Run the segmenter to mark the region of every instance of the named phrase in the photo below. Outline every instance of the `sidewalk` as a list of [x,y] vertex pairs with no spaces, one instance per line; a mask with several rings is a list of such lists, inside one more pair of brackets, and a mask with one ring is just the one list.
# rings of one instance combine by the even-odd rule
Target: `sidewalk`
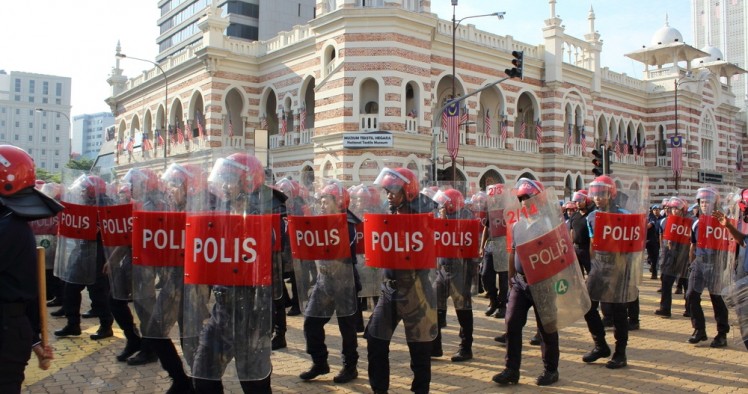
[[[641,329],[630,333],[628,351],[628,367],[618,370],[605,369],[603,359],[589,366],[581,361],[581,356],[592,348],[592,342],[583,319],[561,331],[560,379],[558,383],[542,390],[548,392],[621,393],[698,392],[740,393],[748,391],[748,350],[734,342],[739,338],[734,325],[728,337],[728,349],[711,349],[708,344],[717,332],[708,296],[702,297],[710,340],[695,346],[686,342],[692,331],[689,319],[680,316],[684,309],[682,296],[674,295],[673,318],[663,319],[652,314],[659,304],[659,281],[651,280],[647,272],[641,287]],[[83,320],[84,334],[77,338],[54,339],[52,332],[65,324],[64,319],[50,317],[50,335],[56,356],[51,369],[47,371],[38,370],[34,356],[27,370],[23,393],[164,393],[171,382],[158,364],[133,367],[115,361],[115,355],[125,346],[121,331],[115,330],[116,337],[98,342],[87,338],[97,329],[98,319]],[[432,393],[465,393],[536,392],[540,389],[533,381],[543,371],[539,347],[527,344],[535,329],[534,318],[531,313],[525,333],[520,385],[501,387],[491,382],[491,377],[503,369],[505,349],[493,341],[493,337],[503,332],[504,320],[486,317],[483,313],[488,301],[480,295],[476,297],[474,359],[463,363],[452,363],[448,358],[457,350],[459,325],[452,309],[448,312],[448,326],[443,331],[445,356],[432,362]],[[367,376],[366,341],[359,336],[359,379],[344,385],[336,385],[331,380],[341,367],[340,354],[340,336],[334,319],[326,326],[327,342],[330,352],[331,373],[311,382],[302,382],[297,376],[311,365],[310,357],[305,352],[302,316],[288,317],[288,348],[273,353],[272,385],[275,393],[370,393]],[[391,393],[409,393],[411,377],[408,351],[400,324],[391,345]],[[238,382],[225,382],[226,392],[241,393]],[[610,329],[606,337],[609,343],[615,342]],[[89,310],[86,299],[82,311]]]

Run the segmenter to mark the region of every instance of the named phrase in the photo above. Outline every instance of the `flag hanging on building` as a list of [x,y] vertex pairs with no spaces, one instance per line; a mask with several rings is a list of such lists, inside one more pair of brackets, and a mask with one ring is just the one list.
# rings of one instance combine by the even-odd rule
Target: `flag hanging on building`
[[205,136],[205,130],[204,128],[202,114],[198,111],[196,111],[195,115],[196,123],[197,121],[198,133],[200,139],[204,140]]
[[159,147],[165,144],[164,138],[163,137],[159,131],[156,131],[156,142]]
[[183,130],[179,127],[177,127],[177,144],[183,144],[185,139],[184,137],[185,137]]
[[678,177],[682,172],[682,151],[683,139],[681,135],[676,135],[671,138],[671,161],[673,173]]
[[460,125],[465,125],[467,128],[468,118],[468,109],[466,105],[464,106],[463,106],[460,112]]
[[459,149],[459,125],[460,115],[457,103],[453,103],[445,109],[442,115],[442,125],[446,132],[447,140],[447,151],[452,159],[456,159]]
[[538,119],[536,123],[536,141],[539,148],[542,143],[543,132],[542,127],[542,123],[540,119]]
[[189,121],[187,125],[188,126],[185,130],[184,134],[184,138],[185,142],[189,142],[193,135],[192,125]]
[[127,145],[126,150],[131,154],[132,154],[134,147],[134,137],[130,137]]
[[142,138],[142,148],[143,152],[146,152],[154,149],[152,143],[148,137],[148,136],[144,131]]
[[508,136],[508,122],[507,120],[503,120],[502,122],[501,120],[501,137],[502,141],[506,141],[506,140]]
[[178,129],[178,125],[175,127],[169,127],[169,138],[168,140],[170,145],[175,145],[177,142],[177,136],[176,129]]
[[616,136],[616,141],[615,139],[614,147],[615,153],[617,158],[620,159],[621,155],[621,148],[620,141],[618,136]]
[[568,123],[567,147],[568,145],[569,149],[571,149],[573,142],[573,125]]
[[234,137],[234,130],[232,121],[230,113],[229,112],[229,116],[228,134],[229,138]]
[[519,138],[523,139],[525,138],[526,124],[524,120],[523,120],[520,127],[520,131]]
[[486,139],[490,138],[491,128],[491,121],[489,111],[490,110],[486,109],[484,119],[484,131]]
[[587,144],[586,135],[584,131],[585,130],[581,130],[580,135],[580,139],[581,151],[583,155],[586,154],[587,148]]
[[636,160],[639,156],[638,141],[638,136],[635,132],[633,141],[632,144],[633,153]]
[[122,139],[118,139],[116,147],[117,154],[118,156],[120,152],[124,150],[124,143]]
[[299,118],[300,118],[300,122],[299,126],[301,132],[302,131],[306,130],[306,122],[307,112],[305,108],[306,107],[302,107],[300,111]]
[[260,129],[265,130],[269,129],[268,128],[267,118],[264,116],[260,118]]
[[285,111],[283,111],[281,121],[280,135],[284,137],[287,132],[287,125],[288,127]]

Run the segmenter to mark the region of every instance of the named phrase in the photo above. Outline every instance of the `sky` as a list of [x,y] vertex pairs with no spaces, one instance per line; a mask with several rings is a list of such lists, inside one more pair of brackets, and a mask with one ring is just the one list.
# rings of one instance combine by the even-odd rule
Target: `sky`
[[[72,78],[72,116],[111,111],[104,101],[112,93],[106,81],[116,61],[114,56],[117,42],[121,42],[122,52],[130,56],[154,60],[158,52],[156,41],[159,31],[156,24],[159,14],[156,0],[36,0],[30,3],[23,1],[4,1],[0,30],[0,70],[48,74]],[[690,0],[557,0],[556,13],[563,21],[567,34],[580,38],[588,31],[588,11],[593,6],[596,15],[595,26],[603,41],[602,66],[641,79],[643,66],[623,55],[648,45],[654,33],[665,24],[667,14],[670,26],[680,30],[686,43],[693,44]],[[548,0],[460,0],[456,10],[456,18],[500,11],[506,12],[505,19],[500,21],[493,17],[468,19],[462,23],[474,24],[477,28],[499,35],[511,35],[516,40],[533,45],[542,44],[542,28],[549,15]],[[127,76],[132,77],[144,70],[152,68],[150,64],[130,59],[122,59],[120,64]],[[447,21],[452,19],[451,0],[431,0],[432,11]]]

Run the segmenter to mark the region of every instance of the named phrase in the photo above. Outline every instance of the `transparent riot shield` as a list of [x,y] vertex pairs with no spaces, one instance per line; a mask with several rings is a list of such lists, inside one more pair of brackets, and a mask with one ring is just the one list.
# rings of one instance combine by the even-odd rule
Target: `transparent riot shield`
[[[723,226],[712,216],[714,209],[719,208],[720,201],[718,197],[716,201],[701,201],[700,206],[701,212],[696,227],[697,232],[696,255],[692,270],[698,270],[703,279],[705,287],[709,289],[710,294],[721,294],[723,289],[730,286],[734,281],[734,266],[737,244],[727,228]],[[737,201],[727,197],[722,208],[727,219],[735,226],[740,215]],[[707,200],[707,198],[701,198],[701,200]]]
[[380,339],[390,340],[398,323],[402,320],[404,325],[406,340],[410,342],[431,342],[437,335],[436,295],[432,284],[436,263],[435,251],[433,247],[433,216],[429,208],[428,213],[416,214],[366,214],[364,220],[364,235],[366,262],[368,266],[379,268],[382,273],[380,297],[367,326],[367,334]]
[[616,179],[615,184],[596,180],[589,185],[589,194],[598,208],[587,217],[593,231],[591,242],[591,269],[587,279],[587,287],[591,299],[602,302],[621,303],[634,301],[638,296],[638,287],[642,279],[642,268],[646,238],[646,223],[648,192],[648,182],[646,178]]
[[110,205],[106,195],[106,183],[102,178],[76,170],[64,169],[62,175],[62,182],[63,188],[61,198],[65,209],[60,215],[59,234],[54,271],[54,275],[64,281],[69,283],[89,285],[95,283],[97,272],[97,206]]
[[[108,199],[114,204],[98,208],[98,212],[102,241],[107,262],[107,270],[109,278],[111,295],[114,299],[125,300],[131,299],[132,293],[132,217],[133,209],[132,202],[119,203],[118,188],[109,186],[107,190]],[[120,187],[131,187],[127,184]]]
[[434,240],[437,258],[436,280],[434,284],[437,297],[437,310],[447,310],[447,299],[451,297],[455,310],[472,310],[472,301],[473,291],[477,290],[478,268],[480,253],[480,238],[482,231],[482,226],[479,219],[474,218],[473,213],[466,208],[463,192],[464,184],[450,184],[441,186],[432,198],[438,205],[438,213],[437,218],[433,220],[434,228]]
[[[148,205],[155,208],[155,204],[137,205],[134,215],[132,254],[135,289],[133,296],[133,303],[141,321],[141,332],[144,337],[157,338],[175,338],[183,335],[183,323],[182,319],[185,240],[185,224],[188,199],[193,204],[200,204],[207,199],[206,174],[201,165],[171,163],[158,181],[165,192],[163,197],[165,202],[159,210],[147,210]],[[191,340],[194,345],[196,334],[183,340],[183,352],[189,364],[194,350],[186,343]],[[176,322],[180,322],[180,331],[175,330]],[[207,316],[207,309],[201,308],[202,315]]]
[[490,239],[486,246],[486,252],[492,252],[494,268],[495,272],[508,272],[508,262],[507,227],[504,216],[504,211],[506,204],[511,202],[511,194],[509,188],[505,188],[504,184],[487,185],[487,202],[489,235]]
[[[49,270],[54,268],[57,244],[60,214],[55,216],[29,222],[35,237],[37,246],[43,247],[45,252],[45,269]],[[50,182],[43,185],[40,190],[49,197],[59,201],[61,197],[61,185]]]
[[737,325],[739,334],[736,338],[736,344],[743,344],[748,350],[748,276],[746,276],[722,290],[721,293],[724,299],[726,306],[735,312],[736,319],[733,319],[733,325]]
[[[184,332],[188,335],[199,334],[199,342],[189,371],[193,377],[212,380],[261,380],[270,375],[273,290],[272,268],[273,264],[274,222],[280,218],[272,213],[278,197],[272,188],[265,185],[263,167],[255,157],[243,152],[230,153],[216,151],[220,156],[216,159],[208,178],[209,196],[186,213],[184,284]],[[205,316],[205,307],[209,308],[209,316]]]
[[356,255],[356,270],[360,278],[361,289],[358,293],[359,297],[375,297],[380,294],[381,278],[381,273],[378,268],[367,266],[365,261],[364,228],[363,218],[368,213],[383,213],[381,190],[373,186],[367,186],[362,184],[353,186],[349,189],[351,201],[350,209],[356,217],[362,220],[360,223],[356,224],[356,235],[355,239]]
[[666,218],[662,236],[664,249],[662,253],[661,271],[662,275],[667,275],[679,278],[686,276],[689,263],[689,255],[691,244],[691,238],[693,222],[692,218],[671,212]]
[[347,213],[349,194],[339,181],[321,181],[316,187],[315,194],[319,200],[319,209],[306,216],[288,216],[288,227],[300,305],[305,316],[314,317],[351,316],[357,311],[357,295],[354,260],[352,252],[352,239],[355,235],[355,224],[361,221],[352,214]]
[[[307,216],[311,210],[309,202],[309,192],[307,188],[299,182],[300,174],[287,174],[283,177],[277,180],[274,187],[282,192],[287,198],[285,202],[287,215],[302,216]],[[282,247],[281,256],[283,272],[286,275],[294,271],[293,259],[291,254],[290,241],[288,234],[288,221],[284,218],[281,224]]]
[[515,197],[505,208],[505,217],[515,248],[516,257],[520,262],[534,302],[534,307],[546,332],[555,332],[570,325],[581,318],[590,309],[591,303],[580,267],[574,250],[570,232],[564,221],[558,208],[558,200],[553,189],[549,188],[544,191],[521,203]]

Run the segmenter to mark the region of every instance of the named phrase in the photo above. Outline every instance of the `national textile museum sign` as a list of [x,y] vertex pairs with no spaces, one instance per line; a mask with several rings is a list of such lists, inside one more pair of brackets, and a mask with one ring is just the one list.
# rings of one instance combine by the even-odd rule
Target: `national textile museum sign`
[[352,149],[375,148],[382,148],[393,147],[394,137],[390,132],[384,131],[374,131],[376,132],[358,133],[347,133],[343,134],[343,148]]

